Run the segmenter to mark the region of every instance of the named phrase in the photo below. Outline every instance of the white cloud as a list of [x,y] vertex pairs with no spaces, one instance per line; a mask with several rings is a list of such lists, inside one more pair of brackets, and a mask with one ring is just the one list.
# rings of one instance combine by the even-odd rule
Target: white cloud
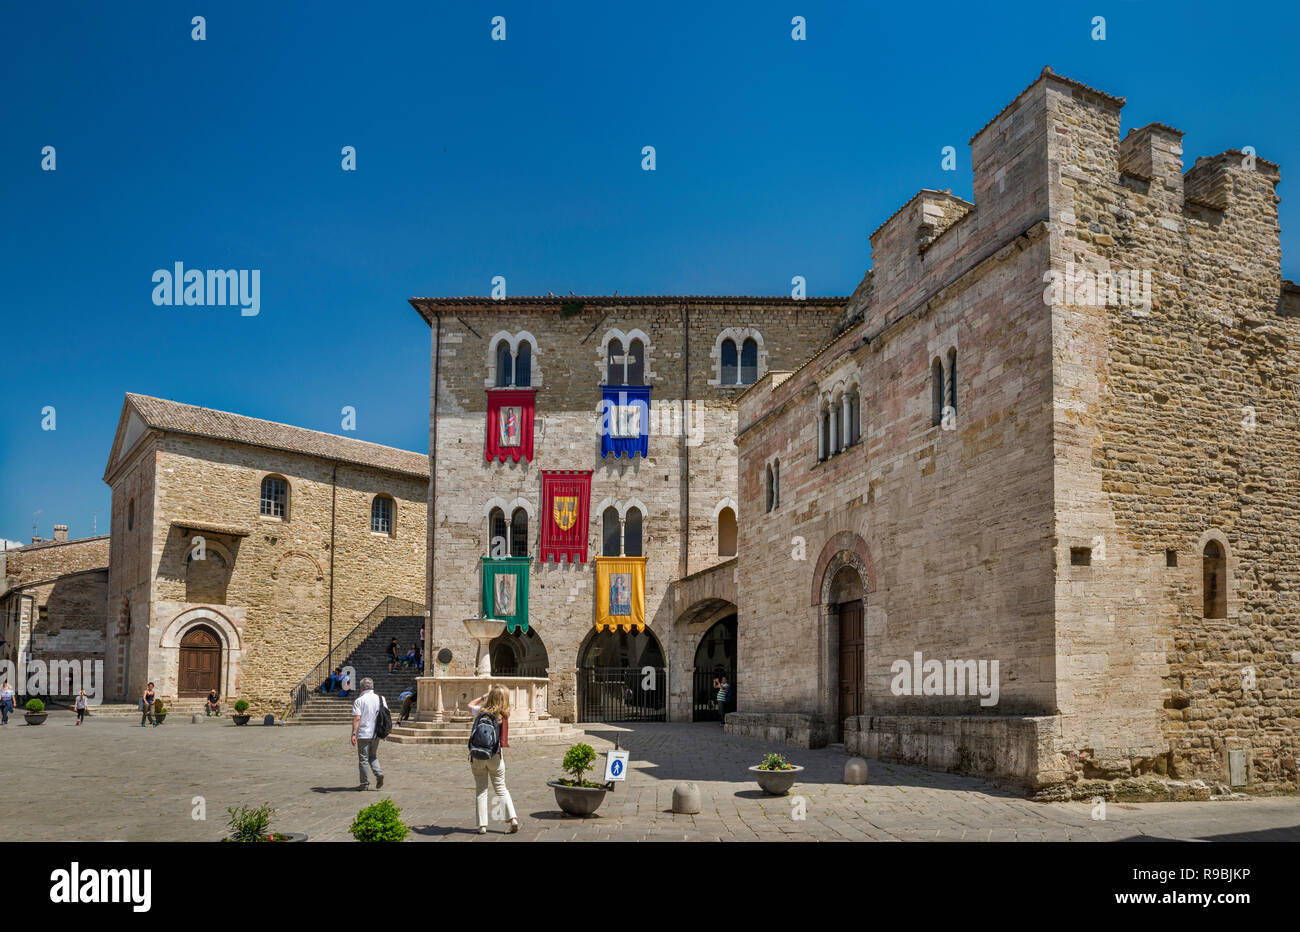
[[0,539],[0,549],[5,549],[14,550],[25,545],[19,541]]

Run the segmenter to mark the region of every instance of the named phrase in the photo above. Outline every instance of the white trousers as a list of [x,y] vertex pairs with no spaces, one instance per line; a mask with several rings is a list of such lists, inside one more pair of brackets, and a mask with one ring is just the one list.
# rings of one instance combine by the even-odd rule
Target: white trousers
[[505,768],[502,756],[499,752],[486,760],[472,758],[470,762],[476,785],[476,813],[478,826],[485,828],[488,824],[488,789],[490,781],[494,794],[504,800],[508,819],[516,819],[516,812],[505,781]]

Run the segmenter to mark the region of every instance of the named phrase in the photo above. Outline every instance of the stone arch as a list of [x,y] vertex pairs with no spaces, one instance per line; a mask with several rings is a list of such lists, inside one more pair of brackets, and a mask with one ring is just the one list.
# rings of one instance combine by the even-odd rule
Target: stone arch
[[836,573],[845,566],[851,566],[858,572],[863,582],[864,596],[876,591],[876,582],[874,568],[866,542],[856,533],[846,531],[835,534],[823,547],[814,569],[811,602],[812,606],[827,606]]
[[740,353],[746,339],[754,339],[757,349],[757,371],[755,381],[759,381],[766,375],[768,354],[762,335],[755,327],[730,327],[722,330],[717,336],[710,354],[714,369],[714,376],[707,381],[708,385],[718,387],[723,386],[722,377],[722,345],[728,339],[733,341],[737,350],[737,366],[740,367]]
[[621,341],[625,353],[628,351],[633,340],[640,340],[644,348],[645,358],[643,366],[643,379],[645,385],[651,385],[657,376],[652,367],[653,352],[655,348],[650,339],[642,330],[635,328],[625,332],[617,328],[611,328],[604,333],[598,351],[596,365],[599,376],[598,384],[602,386],[607,385],[607,370],[608,348],[611,341],[617,339]]
[[731,508],[733,512],[738,514],[738,506],[734,499],[729,497],[725,497],[718,502],[715,506],[712,513],[712,518],[716,521],[721,512],[725,508]]
[[485,388],[492,388],[496,386],[496,367],[497,349],[501,342],[505,341],[509,347],[511,357],[517,367],[519,346],[524,342],[530,344],[531,351],[530,374],[530,388],[539,388],[543,385],[537,338],[526,329],[514,334],[502,329],[489,337],[487,343],[486,358],[487,376],[485,380]]
[[[1206,546],[1213,541],[1221,550],[1224,567],[1223,578],[1225,589],[1223,596],[1224,608],[1223,618],[1233,618],[1238,616],[1240,604],[1235,583],[1239,567],[1238,560],[1226,534],[1218,528],[1209,528],[1200,535],[1197,543],[1195,555],[1195,572],[1193,584],[1198,615],[1202,615],[1206,595],[1203,572]],[[1206,616],[1216,620],[1223,620],[1214,616]]]
[[316,582],[323,581],[323,571],[320,563],[309,553],[299,550],[289,550],[282,554],[277,560],[272,570],[271,579],[278,579],[281,572],[281,567],[287,563],[292,557],[299,557],[309,562],[314,569]]
[[223,697],[232,697],[238,694],[242,664],[242,620],[236,622],[236,616],[213,606],[201,606],[184,609],[162,628],[155,646],[150,650],[148,678],[153,680],[162,696],[175,699],[178,692],[179,662],[181,642],[189,632],[196,628],[205,627],[217,635],[222,650],[220,679]]

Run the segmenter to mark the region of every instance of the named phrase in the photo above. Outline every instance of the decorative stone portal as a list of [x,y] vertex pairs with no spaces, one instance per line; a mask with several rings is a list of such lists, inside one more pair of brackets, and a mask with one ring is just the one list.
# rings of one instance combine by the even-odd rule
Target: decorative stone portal
[[242,629],[245,622],[245,608],[233,606],[195,605],[172,602],[159,602],[156,606],[157,617],[171,619],[149,644],[147,669],[142,671],[137,692],[142,690],[147,682],[154,682],[159,695],[166,698],[203,697],[214,685],[225,699],[234,700],[239,694],[243,650]]

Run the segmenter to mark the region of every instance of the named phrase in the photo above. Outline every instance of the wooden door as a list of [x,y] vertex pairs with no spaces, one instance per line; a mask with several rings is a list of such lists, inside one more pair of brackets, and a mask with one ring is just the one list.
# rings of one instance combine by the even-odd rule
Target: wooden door
[[863,714],[865,707],[865,678],[864,674],[865,648],[863,617],[863,604],[861,599],[839,605],[839,717],[841,722],[848,717]]
[[220,688],[221,645],[217,635],[208,628],[198,627],[187,633],[182,640],[180,648],[178,687],[178,695],[182,697],[206,697],[210,690]]

